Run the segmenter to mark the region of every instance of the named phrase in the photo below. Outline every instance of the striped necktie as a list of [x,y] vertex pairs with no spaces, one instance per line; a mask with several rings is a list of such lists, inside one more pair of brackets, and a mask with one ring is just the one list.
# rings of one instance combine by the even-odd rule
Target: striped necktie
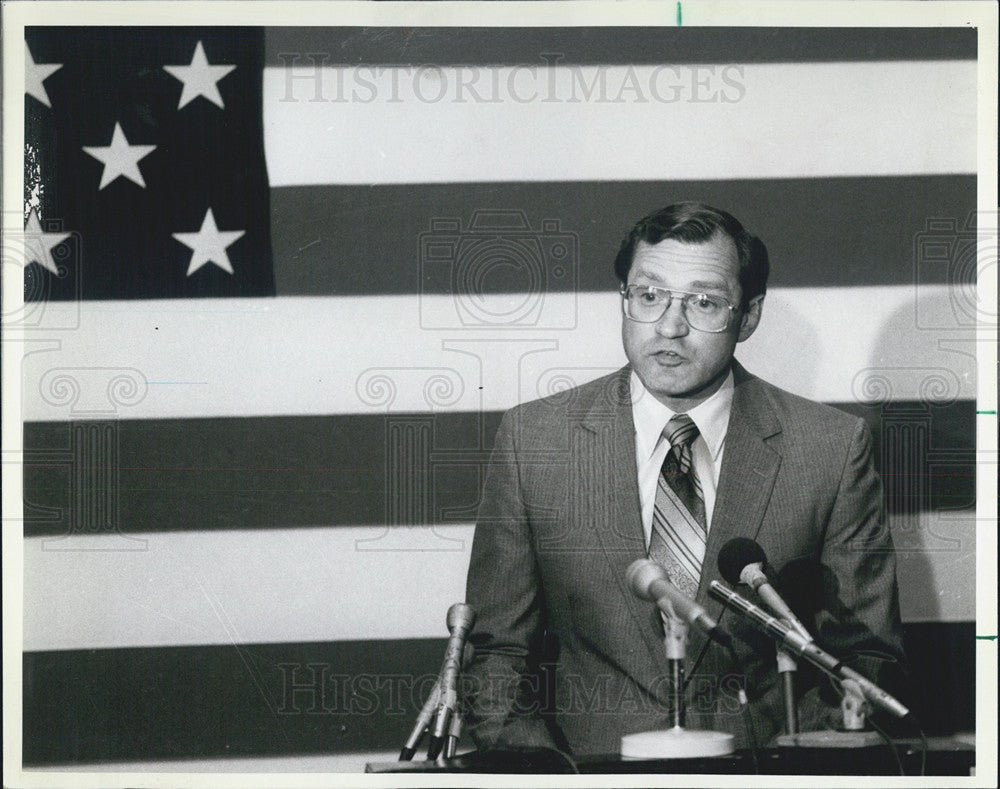
[[663,432],[670,446],[661,470],[655,499],[649,553],[649,557],[665,568],[676,586],[685,594],[692,598],[696,597],[705,552],[707,532],[703,494],[692,463],[692,444],[700,431],[687,414],[678,414],[669,421]]

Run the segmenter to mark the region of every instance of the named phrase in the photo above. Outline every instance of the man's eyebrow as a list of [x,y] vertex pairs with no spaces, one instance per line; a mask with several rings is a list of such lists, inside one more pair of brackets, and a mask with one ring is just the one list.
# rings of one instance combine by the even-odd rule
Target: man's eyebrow
[[[728,283],[723,280],[713,281],[697,280],[687,284],[686,288],[691,291],[704,291],[713,290],[728,291]],[[658,277],[651,275],[650,273],[639,270],[636,277],[647,279],[655,283],[661,281]],[[654,284],[653,287],[662,287],[664,286]]]
[[728,283],[724,281],[706,281],[699,280],[687,284],[689,288],[695,289],[710,290],[708,289],[728,290]]

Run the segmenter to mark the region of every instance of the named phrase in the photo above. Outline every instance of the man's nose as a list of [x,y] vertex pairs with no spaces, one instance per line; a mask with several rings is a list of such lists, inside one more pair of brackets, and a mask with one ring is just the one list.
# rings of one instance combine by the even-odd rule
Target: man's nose
[[683,336],[687,334],[690,328],[683,314],[683,305],[681,299],[673,299],[661,318],[656,325],[656,331],[661,335],[667,337],[674,337]]

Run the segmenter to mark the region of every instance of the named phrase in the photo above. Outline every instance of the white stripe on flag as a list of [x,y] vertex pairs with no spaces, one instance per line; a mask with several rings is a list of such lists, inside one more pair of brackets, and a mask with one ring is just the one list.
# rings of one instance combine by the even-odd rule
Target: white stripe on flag
[[264,74],[264,122],[266,155],[271,186],[307,185],[587,180],[677,180],[974,173],[976,169],[976,65],[974,61],[875,62],[674,66],[546,66],[542,60],[535,67],[360,67],[315,68],[301,57],[294,68],[268,67]]
[[[39,306],[56,325],[77,325],[77,330],[59,333],[59,348],[29,354],[24,361],[24,417],[28,420],[241,416],[502,410],[615,370],[626,362],[620,340],[620,306],[615,293],[540,295],[540,321],[510,330],[463,328],[455,321],[456,300],[447,296],[298,297],[224,300],[52,303]],[[887,399],[975,399],[975,329],[969,326],[963,294],[941,286],[781,289],[768,293],[758,333],[736,351],[749,370],[780,386],[812,399],[830,402],[863,402]],[[137,390],[115,402],[108,401],[109,380],[119,373],[135,379]],[[482,315],[502,315],[506,298],[480,299],[476,305]]]
[[[379,527],[147,533],[138,536],[145,550],[122,551],[123,547],[137,547],[120,536],[83,536],[61,541],[41,537],[25,539],[24,608],[24,650],[42,650],[242,643],[264,643],[423,638],[446,638],[445,615],[450,605],[463,599],[472,533],[472,526],[396,527],[389,533]],[[905,621],[967,621],[975,618],[975,566],[976,520],[975,511],[951,511],[889,518],[898,555],[902,615]],[[940,592],[926,595],[928,587]]]
[[472,526],[354,527],[157,533],[25,539],[24,650],[145,646],[423,638],[448,637],[445,615],[449,606],[464,599],[465,577],[471,549]]

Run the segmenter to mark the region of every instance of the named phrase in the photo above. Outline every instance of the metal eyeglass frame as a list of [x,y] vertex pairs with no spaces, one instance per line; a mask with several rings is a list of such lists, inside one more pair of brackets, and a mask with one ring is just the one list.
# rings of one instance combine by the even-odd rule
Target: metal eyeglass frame
[[[734,316],[739,307],[718,296],[701,292],[692,292],[666,288],[650,285],[627,285],[620,288],[623,315],[629,320],[640,323],[650,324],[660,322],[673,302],[675,295],[682,295],[686,298],[681,299],[681,313],[688,326],[694,330],[709,333],[721,333],[726,331],[731,325]],[[700,328],[693,325],[688,316],[688,304],[687,297],[700,296],[721,300],[725,305],[728,311],[725,325],[718,329],[713,330]],[[662,311],[656,319],[646,321],[635,318],[628,313],[628,292],[630,288],[666,293],[669,297],[665,303]]]

